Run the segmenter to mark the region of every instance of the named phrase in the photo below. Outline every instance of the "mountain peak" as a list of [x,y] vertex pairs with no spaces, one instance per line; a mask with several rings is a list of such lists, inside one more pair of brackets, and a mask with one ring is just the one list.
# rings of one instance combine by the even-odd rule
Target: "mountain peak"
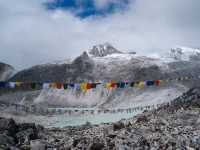
[[96,57],[102,57],[112,54],[119,53],[123,53],[121,52],[115,48],[109,43],[103,43],[105,44],[101,44],[93,46],[93,48],[89,50],[88,54],[93,56]]

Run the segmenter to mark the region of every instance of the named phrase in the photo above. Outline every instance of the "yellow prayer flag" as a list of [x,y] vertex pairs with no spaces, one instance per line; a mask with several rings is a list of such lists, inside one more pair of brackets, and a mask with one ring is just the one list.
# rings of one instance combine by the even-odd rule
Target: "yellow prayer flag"
[[53,83],[50,83],[50,87],[53,88],[57,88],[57,84],[55,82],[51,82]]
[[14,84],[18,87],[20,87],[22,84],[22,82],[17,82]]
[[111,82],[107,82],[109,83],[106,83],[106,88],[111,88],[112,87],[112,83]]
[[138,85],[138,86],[142,88],[143,87],[145,86],[145,82],[144,81],[140,81]]
[[87,83],[81,83],[80,87],[82,91],[86,91],[87,89]]

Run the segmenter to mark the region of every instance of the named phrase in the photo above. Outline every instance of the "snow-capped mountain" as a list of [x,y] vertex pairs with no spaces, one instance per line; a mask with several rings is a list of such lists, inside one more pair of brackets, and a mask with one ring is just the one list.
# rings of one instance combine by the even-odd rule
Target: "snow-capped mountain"
[[191,48],[185,47],[175,47],[177,48],[172,48],[168,53],[161,57],[163,60],[174,61],[200,61],[200,49]]
[[[45,65],[38,65],[19,72],[10,80],[14,81],[19,80],[48,81],[53,81],[72,82],[93,81],[128,80],[159,79],[170,77],[173,73],[173,77],[179,76],[181,72],[181,74],[194,74],[198,72],[198,69],[194,70],[193,68],[198,68],[200,62],[196,61],[194,62],[190,60],[193,58],[192,60],[199,60],[195,57],[199,56],[198,49],[182,48],[178,48],[170,50],[167,55],[160,57],[153,58],[145,56],[140,56],[134,53],[128,53],[120,51],[115,48],[109,43],[104,44],[96,45],[91,49],[85,52],[81,55],[73,60],[69,62],[50,63]],[[181,60],[180,58],[177,62],[178,54],[189,57],[188,62],[180,62]],[[182,57],[183,61],[187,58]]]
[[7,64],[3,63],[0,62],[0,81],[4,81],[8,79],[13,75],[15,71],[13,67]]
[[94,47],[87,52],[89,56],[94,57],[102,57],[107,56],[113,54],[119,54],[123,53],[121,52],[115,48],[110,44],[108,43],[104,43],[106,44],[101,44],[93,46]]

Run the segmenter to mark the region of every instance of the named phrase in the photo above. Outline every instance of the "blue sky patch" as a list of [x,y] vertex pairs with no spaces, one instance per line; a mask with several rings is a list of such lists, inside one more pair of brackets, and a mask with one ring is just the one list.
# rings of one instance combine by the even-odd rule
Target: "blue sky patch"
[[46,5],[47,9],[52,10],[60,9],[70,11],[75,15],[81,18],[85,18],[91,16],[104,16],[112,13],[116,11],[121,11],[126,10],[129,3],[129,0],[118,0],[118,2],[111,2],[113,1],[108,2],[106,6],[102,8],[97,8],[95,4],[94,0],[53,0],[53,1],[46,3],[45,2],[45,7]]

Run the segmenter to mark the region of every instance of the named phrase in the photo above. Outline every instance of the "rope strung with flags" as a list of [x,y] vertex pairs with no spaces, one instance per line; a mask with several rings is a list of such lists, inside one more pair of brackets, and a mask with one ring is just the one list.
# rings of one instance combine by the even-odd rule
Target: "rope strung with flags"
[[9,111],[12,107],[15,111],[20,112],[18,111],[23,111],[27,113],[31,113],[38,114],[47,115],[64,114],[73,115],[80,114],[84,115],[85,114],[110,114],[125,113],[129,113],[140,112],[142,111],[155,109],[161,107],[165,107],[170,105],[170,102],[166,102],[168,103],[156,104],[157,105],[151,104],[153,105],[138,106],[127,108],[117,108],[113,109],[105,108],[84,108],[80,109],[76,108],[48,108],[32,105],[28,106],[19,104],[10,104],[5,108],[8,109],[9,107]]
[[158,86],[162,85],[175,81],[187,81],[195,79],[200,79],[200,76],[195,76],[197,77],[191,76],[183,76],[185,77],[180,77],[173,79],[152,80],[145,80],[126,82],[128,81],[113,82],[115,81],[105,82],[97,82],[93,83],[89,82],[77,83],[70,83],[52,82],[38,82],[26,81],[20,82],[22,81],[10,82],[5,82],[1,81],[0,84],[0,89],[15,89],[19,88],[38,89],[51,89],[49,88],[58,89],[63,89],[65,90],[70,89],[74,89],[84,91],[97,88],[100,85],[107,89],[126,88],[130,87],[134,88],[141,88],[145,87]]
[[75,115],[83,115],[92,114],[90,115],[99,114],[108,114],[127,113],[134,113],[139,112],[152,110],[156,109],[161,108],[163,109],[168,108],[172,105],[174,105],[177,103],[183,103],[188,102],[187,100],[183,99],[178,99],[177,97],[177,99],[159,104],[155,104],[140,106],[131,107],[127,108],[116,108],[112,109],[108,108],[47,108],[36,105],[31,105],[13,104],[7,104],[9,103],[4,104],[5,110],[9,110],[10,111],[12,107],[15,111],[20,112],[18,111],[23,111],[27,113],[31,113],[43,115],[56,115],[60,114]]

